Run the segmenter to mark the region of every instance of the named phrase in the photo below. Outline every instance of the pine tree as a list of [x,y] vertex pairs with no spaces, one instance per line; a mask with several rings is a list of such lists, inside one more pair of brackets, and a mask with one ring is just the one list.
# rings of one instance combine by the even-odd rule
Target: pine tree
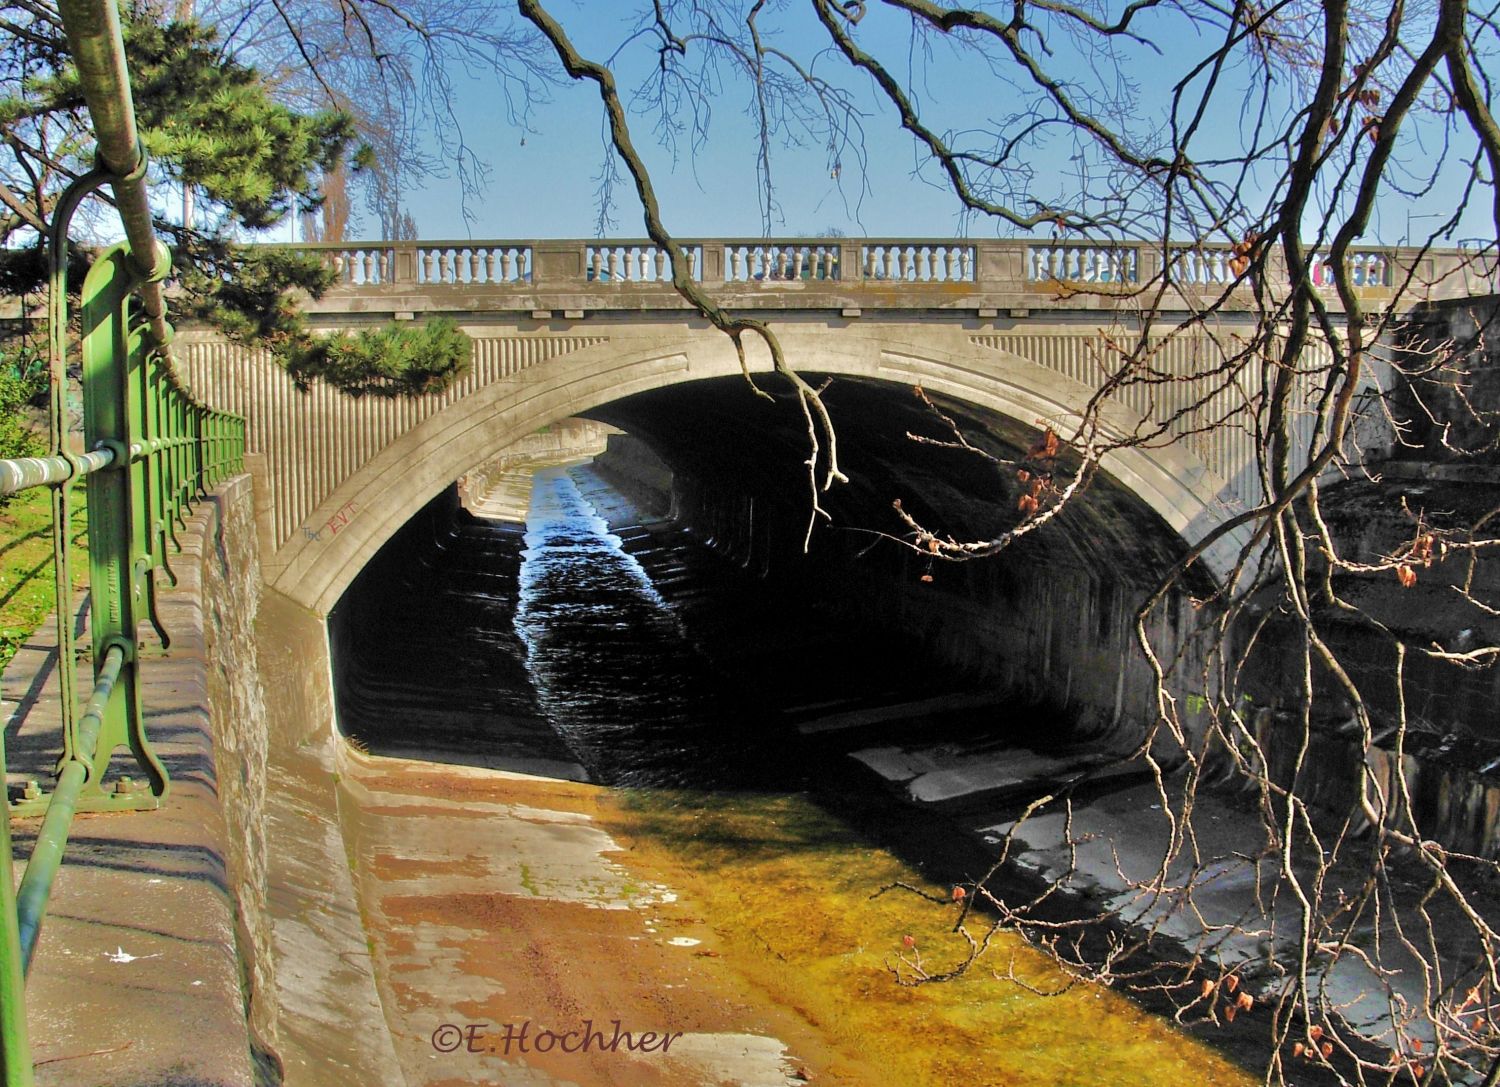
[[[197,212],[194,227],[162,221],[159,225],[174,245],[174,274],[184,290],[179,312],[215,323],[232,336],[268,348],[284,363],[318,356],[321,340],[308,332],[293,301],[295,289],[319,295],[332,276],[313,256],[251,250],[233,241],[236,232],[270,227],[290,214],[315,212],[321,201],[319,178],[369,161],[367,150],[356,146],[351,116],[338,110],[298,110],[278,101],[258,71],[224,54],[214,29],[189,21],[163,21],[149,8],[125,7],[122,20],[138,120],[154,179],[193,190]],[[39,293],[45,286],[45,261],[41,248],[58,194],[68,181],[88,167],[93,143],[75,71],[70,64],[60,23],[49,9],[30,2],[0,8],[0,114],[11,158],[0,166],[0,288],[11,294]],[[422,377],[401,387],[441,387],[458,369],[452,349],[429,357],[434,339],[418,330],[403,330],[386,346]],[[370,382],[346,366],[329,369],[329,378],[363,392]],[[378,381],[389,380],[392,360],[386,356]]]

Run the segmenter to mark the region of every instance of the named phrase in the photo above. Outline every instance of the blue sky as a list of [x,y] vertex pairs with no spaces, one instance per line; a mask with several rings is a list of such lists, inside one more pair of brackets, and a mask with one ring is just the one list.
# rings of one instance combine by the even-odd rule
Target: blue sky
[[[465,139],[494,170],[485,194],[465,207],[455,179],[436,177],[406,199],[423,238],[593,237],[598,233],[598,179],[603,156],[601,104],[593,85],[563,84],[536,106],[527,131],[510,124],[492,79],[457,80]],[[824,147],[776,147],[773,164],[779,213],[769,229],[773,236],[823,234],[833,229],[857,236],[990,236],[1015,232],[990,220],[961,216],[959,204],[931,164],[921,165],[914,142],[860,74],[842,77],[863,113],[869,168],[862,181],[852,159],[834,179]],[[682,236],[762,236],[765,231],[757,187],[754,130],[746,113],[747,88],[730,84],[712,98],[711,139],[695,153],[671,154],[652,139],[652,118],[633,115],[636,143],[649,157],[668,228]],[[873,7],[859,29],[861,40],[916,88],[925,116],[950,129],[981,128],[1006,107],[1006,86],[989,70],[941,45],[928,57],[908,52],[905,22]],[[1139,49],[1126,66],[1135,83],[1124,88],[1146,117],[1162,110],[1185,58],[1201,56],[1209,42],[1177,21],[1159,32],[1161,54]],[[634,5],[590,0],[554,0],[551,9],[586,55],[603,60],[626,38]],[[1392,196],[1381,203],[1370,239],[1391,243],[1435,223],[1457,204],[1457,185],[1450,177],[1425,199]],[[1064,191],[1070,186],[1070,148],[1065,142],[1033,157],[1041,196]],[[1230,148],[1244,137],[1248,125],[1229,95],[1203,137]],[[642,236],[639,204],[627,182],[618,188],[613,238]],[[789,48],[823,36],[802,4],[791,4],[780,20]],[[650,42],[637,42],[616,65],[624,86],[655,60]],[[1481,198],[1455,237],[1493,235],[1493,227],[1477,212],[1489,201]],[[1079,59],[1073,76],[1081,85],[1097,79],[1099,70]],[[1413,165],[1421,167],[1422,151],[1413,149]]]

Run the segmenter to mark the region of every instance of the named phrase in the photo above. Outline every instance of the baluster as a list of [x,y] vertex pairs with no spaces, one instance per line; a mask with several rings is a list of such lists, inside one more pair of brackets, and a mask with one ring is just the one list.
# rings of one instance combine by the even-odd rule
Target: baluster
[[420,258],[422,273],[422,281],[425,283],[432,283],[434,276],[434,258],[432,250],[428,249],[423,249],[420,254]]
[[500,272],[501,282],[509,283],[522,277],[518,260],[519,252],[511,247],[505,247],[500,252]]
[[467,252],[467,282],[472,283],[480,282],[481,260],[481,250],[476,247],[468,247]]
[[954,246],[947,248],[944,269],[944,278],[951,283],[961,278],[960,273],[960,247]]
[[654,266],[655,278],[659,281],[664,281],[668,278],[669,274],[667,270],[667,253],[664,249],[657,248],[654,254]]
[[620,252],[618,247],[610,247],[607,251],[607,278],[612,282],[617,281],[620,277]]
[[498,251],[492,247],[485,250],[484,277],[485,282],[490,283],[496,282],[496,268]]
[[588,268],[588,278],[592,281],[598,281],[601,275],[601,257],[600,250],[596,247],[591,247],[587,250]]
[[803,277],[803,269],[807,253],[806,247],[798,246],[792,251],[791,269],[790,278],[800,281]]
[[918,267],[917,276],[920,281],[927,282],[933,282],[940,278],[938,270],[938,250],[930,246],[923,246],[918,250],[917,257]]

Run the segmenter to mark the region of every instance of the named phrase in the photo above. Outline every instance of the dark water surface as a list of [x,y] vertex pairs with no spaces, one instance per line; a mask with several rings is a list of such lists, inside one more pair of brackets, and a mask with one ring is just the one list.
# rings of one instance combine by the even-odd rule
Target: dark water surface
[[[527,526],[435,506],[408,526],[359,576],[330,621],[341,726],[377,754],[406,755],[587,779],[611,785],[799,791],[845,770],[842,745],[803,738],[796,725],[825,715],[931,696],[951,684],[911,640],[863,627],[794,587],[770,585],[729,562],[684,530],[642,516],[586,467],[544,469],[535,476]],[[880,732],[863,729],[857,742],[869,744]],[[612,533],[599,507],[620,527]]]
[[729,689],[689,640],[681,624],[635,558],[626,553],[566,470],[548,469],[536,475],[521,570],[515,628],[527,648],[527,668],[542,711],[594,780],[617,786],[800,787],[800,768],[777,757],[792,737],[770,707]]

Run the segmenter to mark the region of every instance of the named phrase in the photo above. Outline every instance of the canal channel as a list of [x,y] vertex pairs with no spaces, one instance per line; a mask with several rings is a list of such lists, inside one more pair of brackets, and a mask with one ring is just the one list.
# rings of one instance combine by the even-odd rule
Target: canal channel
[[[467,1011],[487,1022],[513,1022],[543,1006],[563,1026],[571,1013],[605,1021],[647,1006],[685,1034],[680,1065],[489,1052],[485,1082],[859,1084],[1222,1084],[1250,1082],[1221,1037],[1213,1048],[1101,986],[1076,983],[1009,932],[961,979],[912,987],[920,971],[936,975],[965,957],[952,893],[989,866],[982,829],[1022,795],[937,770],[930,786],[950,793],[935,810],[917,810],[877,771],[919,738],[922,751],[997,751],[1046,736],[1048,724],[1023,708],[993,705],[933,664],[918,640],[863,625],[823,600],[776,588],[655,511],[625,497],[596,465],[514,469],[484,494],[440,497],[367,567],[330,620],[341,728],[367,752],[357,847],[386,999],[410,1029],[405,1064],[438,1084],[456,1072],[451,1054],[436,1063],[426,1033],[462,989]],[[485,812],[557,832],[540,845],[473,829]],[[493,855],[503,848],[521,858],[497,883]],[[642,954],[665,954],[621,980],[612,978]],[[561,834],[583,832],[606,836],[586,848]],[[418,847],[411,818],[435,819]],[[580,920],[578,904],[610,908]]]

